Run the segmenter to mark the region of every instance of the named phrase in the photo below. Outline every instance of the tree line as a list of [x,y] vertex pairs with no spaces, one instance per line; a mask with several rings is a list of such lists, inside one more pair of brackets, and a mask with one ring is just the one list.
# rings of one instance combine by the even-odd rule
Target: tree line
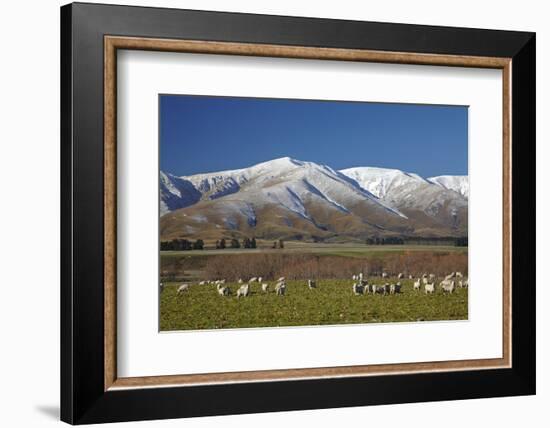
[[412,245],[451,245],[462,247],[468,246],[468,237],[460,237],[456,238],[452,237],[407,237],[403,238],[399,237],[373,237],[366,239],[366,245],[406,245],[404,244]]

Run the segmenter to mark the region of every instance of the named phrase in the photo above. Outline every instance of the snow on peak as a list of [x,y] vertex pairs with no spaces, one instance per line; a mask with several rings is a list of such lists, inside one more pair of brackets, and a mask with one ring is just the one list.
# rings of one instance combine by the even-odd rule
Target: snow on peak
[[375,167],[355,167],[342,170],[340,172],[358,183],[362,187],[382,200],[390,193],[392,189],[406,185],[417,184],[426,184],[425,180],[417,174],[404,172],[400,170]]
[[459,176],[443,175],[441,176],[432,177],[428,178],[429,183],[430,182],[446,189],[454,191],[466,198],[469,198],[469,181],[468,176]]

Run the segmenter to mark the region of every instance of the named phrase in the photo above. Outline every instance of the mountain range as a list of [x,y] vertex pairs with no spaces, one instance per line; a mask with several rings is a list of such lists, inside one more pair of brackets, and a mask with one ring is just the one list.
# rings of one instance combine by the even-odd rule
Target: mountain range
[[335,170],[328,166],[285,157],[257,164],[247,168],[179,177],[160,171],[160,231],[162,240],[177,238],[200,239],[219,239],[223,237],[298,240],[335,242],[356,241],[371,237],[401,236],[420,237],[458,237],[467,235],[468,201],[469,188],[467,176],[443,176],[426,178],[395,169],[364,167]]

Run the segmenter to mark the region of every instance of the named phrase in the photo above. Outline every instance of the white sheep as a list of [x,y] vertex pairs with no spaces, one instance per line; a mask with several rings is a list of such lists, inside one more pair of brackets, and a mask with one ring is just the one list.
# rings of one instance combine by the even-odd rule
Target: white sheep
[[440,285],[442,289],[443,293],[450,294],[451,294],[454,292],[455,286],[455,281],[453,280],[449,280],[447,281],[442,281]]
[[281,296],[285,295],[286,289],[286,284],[283,280],[283,282],[278,282],[275,288],[276,294]]
[[357,275],[353,274],[352,276],[352,280],[354,280],[354,281],[358,279]]
[[250,291],[250,286],[248,283],[243,285],[237,290],[237,298],[243,297],[247,297],[249,295]]
[[433,294],[435,291],[435,283],[433,282],[431,283],[426,283],[424,286],[426,295],[427,294]]
[[450,280],[456,276],[456,272],[453,272],[451,273],[444,278],[445,281]]
[[413,286],[413,290],[415,291],[419,291],[421,287],[421,281],[419,278],[418,280],[414,282]]
[[388,278],[389,275],[387,274],[389,273],[383,272],[382,274],[382,278]]
[[399,294],[401,291],[401,285],[399,282],[396,284],[391,284],[390,287],[390,294]]
[[257,282],[260,283],[261,283],[263,278],[260,276],[259,278],[258,276]]
[[263,283],[262,286],[262,290],[265,294],[266,293],[268,292],[269,284],[267,283]]
[[258,278],[257,277],[253,277],[249,279],[248,283],[256,282]]
[[397,277],[397,279],[402,279],[404,278],[404,274],[403,273],[399,273]]
[[422,283],[425,285],[427,285],[429,281],[427,277],[423,277],[422,279]]
[[408,279],[413,280],[411,279],[415,279],[414,278],[412,274],[409,274],[408,277]]
[[428,274],[424,273],[422,276],[422,278],[428,278]]
[[177,295],[179,295],[183,293],[188,291],[189,289],[189,284],[185,283],[179,286],[177,290]]
[[316,283],[317,282],[310,279],[308,279],[308,285],[309,289],[312,289],[317,288]]
[[434,279],[435,281],[436,276],[435,274],[431,273],[429,275],[429,279],[433,281]]
[[229,287],[226,287],[220,284],[217,285],[217,290],[220,296],[227,296],[230,294],[230,290]]
[[280,283],[285,281],[285,277],[283,276],[281,277],[276,281]]
[[243,282],[242,278],[239,278],[237,282],[239,283],[237,284],[242,284]]
[[200,285],[205,285],[206,283],[206,281],[202,280],[204,281],[200,281],[199,284]]
[[463,278],[463,274],[462,273],[457,271],[456,273],[455,271],[455,276],[458,278]]
[[353,290],[354,295],[359,295],[364,294],[364,290],[363,286],[358,283],[354,283],[352,287],[352,292]]

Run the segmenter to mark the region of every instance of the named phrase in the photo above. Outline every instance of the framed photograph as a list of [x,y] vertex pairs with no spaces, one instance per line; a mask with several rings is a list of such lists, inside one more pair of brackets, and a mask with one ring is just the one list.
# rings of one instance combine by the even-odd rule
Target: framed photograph
[[62,165],[61,420],[77,424],[535,394],[535,37],[533,33],[75,3],[61,8],[61,145]]

